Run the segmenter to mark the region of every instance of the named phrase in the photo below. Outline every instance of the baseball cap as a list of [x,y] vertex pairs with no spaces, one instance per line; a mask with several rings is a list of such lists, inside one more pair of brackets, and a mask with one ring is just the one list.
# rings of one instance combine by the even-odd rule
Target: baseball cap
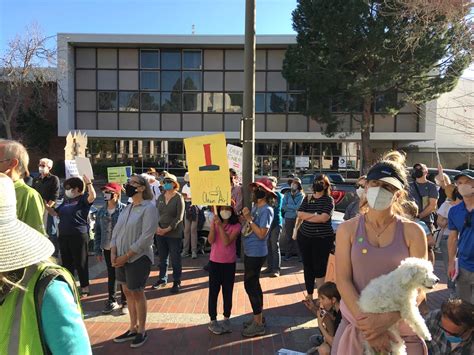
[[118,194],[122,191],[122,187],[121,185],[117,183],[111,182],[112,183],[107,183],[100,189],[103,190],[108,190],[113,191]]

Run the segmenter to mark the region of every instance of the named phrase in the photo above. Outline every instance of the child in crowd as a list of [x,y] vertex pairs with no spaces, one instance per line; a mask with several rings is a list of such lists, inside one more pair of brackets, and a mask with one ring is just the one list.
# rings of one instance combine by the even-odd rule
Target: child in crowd
[[[208,311],[211,320],[208,329],[213,333],[218,335],[231,332],[230,318],[232,306],[232,298],[236,267],[236,241],[241,229],[237,216],[231,206],[218,206],[216,210],[217,214],[211,223],[208,241],[211,245],[211,249],[209,267],[209,288]],[[224,317],[222,322],[217,322],[217,306],[218,296],[222,286]]]
[[306,352],[308,354],[330,355],[331,348],[336,331],[341,321],[342,317],[340,310],[340,303],[341,297],[334,282],[325,282],[318,290],[319,304],[319,308],[314,307],[313,311],[317,316],[319,328],[322,336],[318,334],[314,335],[310,338],[310,341],[314,346]]

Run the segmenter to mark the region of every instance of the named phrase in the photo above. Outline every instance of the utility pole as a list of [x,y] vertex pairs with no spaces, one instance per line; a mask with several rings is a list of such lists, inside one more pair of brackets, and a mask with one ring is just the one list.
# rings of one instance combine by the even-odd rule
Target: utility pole
[[255,73],[256,51],[256,36],[255,23],[256,13],[255,0],[246,0],[245,19],[245,33],[244,56],[244,84],[243,107],[243,116],[241,120],[241,127],[240,132],[241,142],[243,146],[243,176],[242,180],[243,186],[243,205],[250,208],[252,203],[251,198],[251,194],[248,186],[254,179],[255,134]]

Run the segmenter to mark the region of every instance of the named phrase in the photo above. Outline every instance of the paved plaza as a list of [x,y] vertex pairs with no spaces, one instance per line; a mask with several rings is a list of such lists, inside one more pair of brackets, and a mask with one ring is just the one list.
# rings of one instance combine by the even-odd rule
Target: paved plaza
[[[209,320],[207,309],[208,285],[208,274],[201,268],[207,261],[207,257],[202,256],[196,260],[183,259],[183,268],[182,291],[177,296],[170,293],[171,284],[160,290],[147,290],[146,295],[148,299],[148,314],[147,325],[149,338],[146,344],[138,349],[130,349],[129,343],[116,344],[111,340],[128,329],[128,316],[110,315],[105,316],[101,314],[107,294],[105,266],[91,262],[92,284],[92,295],[83,301],[87,327],[90,337],[94,354],[194,354],[240,354],[244,355],[275,354],[279,349],[284,348],[305,352],[310,346],[308,339],[317,326],[317,321],[301,302],[304,296],[304,284],[302,264],[296,261],[283,264],[282,276],[278,278],[263,277],[261,281],[264,292],[264,313],[267,323],[267,334],[261,337],[246,339],[241,336],[242,322],[250,318],[251,307],[244,289],[242,272],[237,274],[234,290],[232,317],[233,333],[219,336],[210,333],[207,328]],[[428,304],[431,309],[437,308],[448,295],[446,288],[446,280],[441,273],[441,261],[436,264],[437,275],[443,280],[428,296]],[[158,273],[154,266],[149,284],[155,281]],[[220,298],[219,303],[219,313],[222,314],[222,303]]]

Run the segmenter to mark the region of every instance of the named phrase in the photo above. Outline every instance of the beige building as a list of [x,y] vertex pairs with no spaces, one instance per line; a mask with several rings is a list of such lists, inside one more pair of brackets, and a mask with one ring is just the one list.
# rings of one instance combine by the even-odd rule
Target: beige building
[[[58,103],[58,129],[60,137],[72,130],[85,131],[89,138],[89,153],[95,162],[104,164],[131,163],[138,167],[154,167],[179,171],[184,169],[185,153],[182,138],[224,131],[230,143],[238,144],[242,112],[244,83],[243,36],[191,36],[58,34],[58,85],[62,99]],[[345,167],[359,169],[357,121],[338,107],[332,109],[344,122],[340,133],[332,137],[323,136],[320,125],[302,114],[306,103],[302,90],[286,82],[281,73],[286,48],[296,40],[294,35],[257,36],[256,83],[256,173],[281,175],[301,169],[337,169],[341,157],[348,163]],[[372,146],[374,153],[399,146],[408,146],[415,142],[435,140],[438,126],[429,124],[436,116],[437,106],[432,102],[419,109],[413,106],[405,106],[396,117],[384,112],[384,98],[377,98],[373,120]]]

